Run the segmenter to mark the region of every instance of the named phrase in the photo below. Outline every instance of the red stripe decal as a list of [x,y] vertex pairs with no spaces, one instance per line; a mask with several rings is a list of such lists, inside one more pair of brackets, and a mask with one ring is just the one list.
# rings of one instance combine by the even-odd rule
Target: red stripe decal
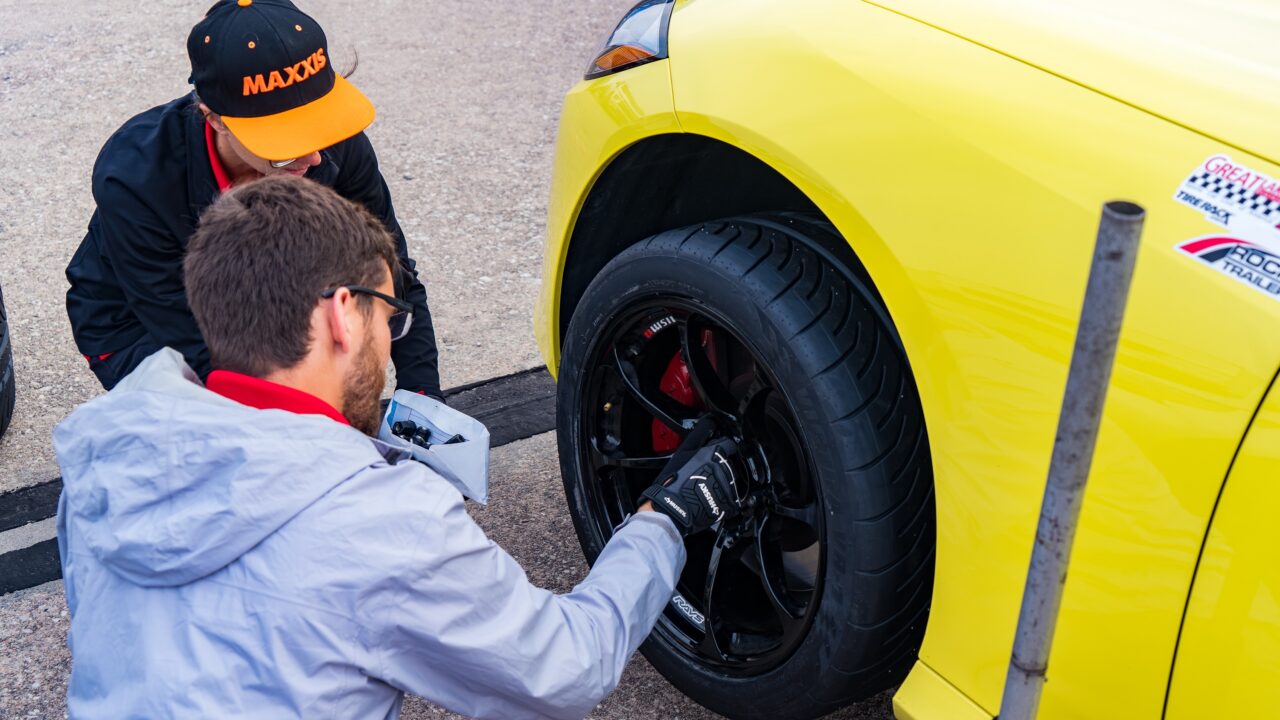
[[1179,246],[1179,249],[1192,254],[1197,254],[1208,248],[1225,244],[1246,244],[1247,241],[1239,239],[1227,237],[1212,237],[1196,240]]

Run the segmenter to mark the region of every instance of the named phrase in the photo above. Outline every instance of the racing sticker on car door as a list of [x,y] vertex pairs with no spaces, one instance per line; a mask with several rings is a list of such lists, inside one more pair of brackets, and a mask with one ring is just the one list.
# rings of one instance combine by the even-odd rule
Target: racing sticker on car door
[[1177,244],[1177,249],[1208,265],[1218,271],[1252,287],[1274,299],[1280,300],[1280,255],[1256,243],[1240,238],[1224,236],[1206,236]]
[[1247,239],[1280,254],[1280,181],[1235,161],[1225,154],[1218,154],[1211,157],[1192,171],[1175,192],[1174,200],[1201,213],[1205,219],[1229,230],[1232,236]]

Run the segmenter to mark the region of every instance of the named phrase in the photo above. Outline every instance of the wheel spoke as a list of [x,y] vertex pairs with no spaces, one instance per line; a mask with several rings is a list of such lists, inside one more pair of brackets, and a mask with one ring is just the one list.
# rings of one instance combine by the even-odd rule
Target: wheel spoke
[[637,470],[648,471],[656,474],[668,461],[671,456],[645,457],[629,457],[617,451],[607,452],[601,449],[599,438],[592,437],[588,444],[588,453],[593,470],[602,487],[612,490],[618,510],[624,515],[634,511],[636,498],[639,493],[631,486],[629,474],[624,470]]
[[759,524],[753,550],[743,553],[743,563],[759,579],[771,608],[782,629],[784,640],[799,631],[804,610],[794,606],[785,595],[785,591],[777,586],[774,575],[782,575],[782,569],[779,563],[773,568],[765,557],[764,529],[767,523],[767,519]]
[[774,504],[771,511],[772,514],[802,523],[816,530],[819,529],[819,509],[816,501],[811,501],[807,504],[799,507],[786,505],[779,503]]
[[692,429],[695,419],[683,417],[686,410],[682,410],[678,403],[663,395],[649,395],[644,392],[638,373],[633,363],[623,358],[616,347],[613,350],[613,358],[616,369],[628,394],[632,397],[650,414],[682,437]]
[[689,371],[691,381],[694,387],[708,407],[725,415],[732,419],[736,417],[737,403],[721,380],[716,368],[711,362],[700,340],[703,331],[710,328],[694,320],[695,316],[691,316],[680,324],[680,336],[682,357]]
[[776,596],[770,593],[770,604],[781,627],[782,634],[781,643],[786,644],[799,635],[803,633],[803,610],[793,609],[789,604],[778,602]]
[[733,538],[722,526],[716,538],[708,565],[707,575],[704,586],[704,637],[700,647],[704,654],[723,661],[729,660],[717,634],[720,624],[720,616],[714,592],[724,554],[732,548]]
[[670,461],[672,454],[652,456],[629,456],[619,451],[607,452],[600,449],[597,439],[592,438],[590,451],[593,461],[597,468],[613,467],[632,470],[659,471]]
[[634,457],[617,456],[612,459],[612,463],[617,467],[625,469],[646,470],[655,472],[661,470],[670,459],[672,455],[662,455],[658,456]]
[[600,447],[600,441],[598,437],[590,435],[588,439],[587,447],[587,451],[592,469],[597,471],[602,468],[614,466],[610,459],[610,454],[603,451]]
[[614,470],[606,474],[613,490],[615,502],[620,511],[625,514],[635,511],[638,493],[635,492],[628,482],[625,472]]

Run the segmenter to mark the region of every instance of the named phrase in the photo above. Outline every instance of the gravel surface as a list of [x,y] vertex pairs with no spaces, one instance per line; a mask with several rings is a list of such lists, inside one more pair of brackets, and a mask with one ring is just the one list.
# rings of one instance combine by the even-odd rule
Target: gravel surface
[[[488,508],[469,504],[472,514],[490,536],[520,562],[534,583],[557,592],[566,592],[582,579],[587,569],[566,510],[559,473],[554,434],[548,433],[496,449],[492,454],[491,499]],[[56,718],[65,717],[65,689],[71,661],[64,643],[68,619],[60,581],[0,598],[0,718]],[[589,716],[600,720],[697,720],[721,717],[702,708],[675,690],[638,653],[627,668],[619,688]],[[890,693],[886,692],[867,702],[829,716],[840,720],[892,720]],[[407,700],[402,717],[408,720],[458,716],[416,698]]]
[[53,582],[6,596],[0,597],[0,718],[65,718],[65,691],[71,664],[65,641],[69,621],[61,582]]
[[[593,50],[633,0],[502,2],[371,0],[359,3],[307,0],[301,6],[326,28],[336,68],[344,69],[359,55],[359,67],[352,79],[376,104],[380,117],[369,130],[412,250],[428,287],[440,346],[442,380],[445,388],[541,365],[532,336],[531,315],[538,284],[553,143],[562,95],[581,75]],[[211,0],[95,1],[47,0],[38,4],[0,0],[0,231],[0,281],[12,319],[19,405],[11,430],[0,443],[0,492],[49,480],[58,475],[49,443],[51,426],[100,389],[74,346],[64,308],[65,266],[81,240],[93,208],[88,184],[93,161],[106,138],[131,116],[189,91],[186,34]]]

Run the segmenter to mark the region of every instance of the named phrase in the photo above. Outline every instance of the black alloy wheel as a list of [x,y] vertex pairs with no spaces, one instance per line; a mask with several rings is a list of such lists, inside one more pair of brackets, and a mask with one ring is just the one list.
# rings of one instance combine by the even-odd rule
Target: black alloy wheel
[[741,514],[711,531],[690,536],[686,547],[689,556],[669,612],[662,618],[660,631],[689,656],[736,675],[759,674],[785,661],[803,637],[814,612],[822,578],[823,512],[790,406],[776,383],[728,321],[709,309],[672,299],[638,304],[606,329],[589,366],[597,368],[586,392],[583,412],[588,454],[587,471],[598,481],[587,486],[598,533],[605,533],[635,511],[638,494],[653,483],[683,437],[704,417],[715,426],[714,436],[731,438],[739,444],[745,486],[739,487]]
[[634,511],[640,492],[654,482],[678,445],[694,428],[739,442],[741,515],[686,540],[687,559],[671,601],[642,650],[659,671],[693,699],[731,718],[814,718],[901,682],[913,663],[923,633],[932,587],[934,528],[932,475],[923,418],[910,369],[881,307],[822,247],[841,240],[829,224],[798,214],[737,218],[659,234],[624,251],[604,268],[583,295],[566,334],[557,392],[560,455],[569,506],[585,553],[593,562],[618,524]]

